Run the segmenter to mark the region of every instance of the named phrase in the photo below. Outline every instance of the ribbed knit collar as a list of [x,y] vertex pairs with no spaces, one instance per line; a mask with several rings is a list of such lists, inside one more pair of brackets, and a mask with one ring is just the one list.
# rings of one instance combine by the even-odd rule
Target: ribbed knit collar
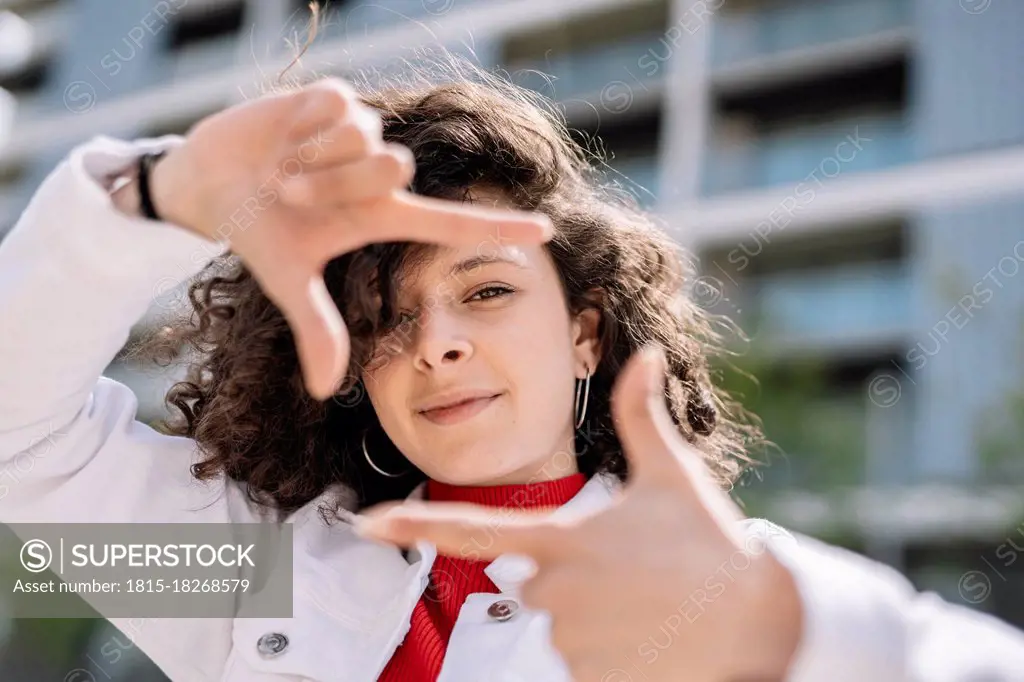
[[468,486],[454,485],[431,480],[426,481],[425,498],[432,501],[455,502],[467,502],[485,506],[524,509],[543,507],[559,507],[571,500],[585,486],[586,478],[583,473],[577,473],[557,479],[521,484],[507,484],[492,486]]

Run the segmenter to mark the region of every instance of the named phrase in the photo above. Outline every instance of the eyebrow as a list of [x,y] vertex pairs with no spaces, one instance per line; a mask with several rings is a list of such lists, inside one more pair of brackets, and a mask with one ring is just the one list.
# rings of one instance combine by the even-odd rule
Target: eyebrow
[[448,276],[453,277],[469,272],[485,265],[498,264],[508,264],[521,269],[527,269],[525,265],[519,261],[508,257],[496,255],[477,255],[462,260],[454,264],[450,270]]

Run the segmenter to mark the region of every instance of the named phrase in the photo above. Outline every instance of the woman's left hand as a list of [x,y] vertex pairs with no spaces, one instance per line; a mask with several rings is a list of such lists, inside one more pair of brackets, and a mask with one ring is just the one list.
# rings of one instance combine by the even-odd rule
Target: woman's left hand
[[732,501],[713,484],[697,453],[678,435],[663,400],[664,357],[659,350],[645,350],[625,366],[612,398],[616,428],[631,466],[630,480],[614,505],[588,517],[556,522],[536,513],[512,513],[465,504],[411,503],[368,512],[358,527],[363,535],[409,546],[421,538],[436,544],[440,552],[458,557],[472,546],[474,558],[490,559],[505,553],[527,555],[537,563],[537,574],[522,587],[522,598],[531,607],[548,611],[552,617],[552,639],[578,682],[782,680],[801,636],[801,603],[791,574],[766,550],[763,538],[752,547],[737,524],[743,517]]

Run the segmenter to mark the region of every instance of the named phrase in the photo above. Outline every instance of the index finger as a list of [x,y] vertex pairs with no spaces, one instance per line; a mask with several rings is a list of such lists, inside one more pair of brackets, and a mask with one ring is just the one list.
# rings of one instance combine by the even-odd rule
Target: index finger
[[415,195],[406,191],[396,191],[388,200],[376,206],[366,217],[373,222],[372,231],[368,231],[364,238],[366,242],[410,241],[441,244],[452,246],[469,245],[490,241],[499,244],[538,244],[549,240],[554,232],[551,220],[541,213],[504,209],[486,208],[463,202]]
[[328,398],[340,379],[348,362],[350,343],[348,333],[340,314],[320,274],[282,257],[277,268],[260,267],[261,261],[257,259],[253,271],[265,293],[280,309],[293,333],[305,386],[313,397],[322,400]]
[[407,503],[380,509],[371,509],[356,518],[355,529],[362,536],[394,543],[403,546],[409,546],[422,539],[435,545],[440,553],[455,557],[477,560],[490,560],[507,553],[522,554],[541,562],[557,556],[567,543],[562,541],[563,534],[568,531],[537,511],[513,511],[501,508],[491,508],[465,503]]

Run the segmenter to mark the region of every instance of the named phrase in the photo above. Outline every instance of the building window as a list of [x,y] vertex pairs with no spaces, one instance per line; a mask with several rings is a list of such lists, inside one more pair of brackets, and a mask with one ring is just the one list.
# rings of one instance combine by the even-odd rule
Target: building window
[[658,180],[658,152],[661,121],[660,108],[629,118],[600,120],[596,126],[587,128],[571,128],[570,133],[576,142],[599,155],[606,162],[598,167],[604,172],[607,184],[619,187],[634,195],[641,206],[649,208],[655,204],[659,193]]
[[0,75],[0,88],[8,91],[17,97],[22,97],[39,92],[46,84],[50,78],[53,64],[51,59],[44,58],[33,61],[17,71]]
[[245,16],[245,3],[239,0],[229,2],[192,8],[178,14],[171,26],[168,38],[169,56],[165,63],[166,79],[171,82],[180,82],[231,66],[240,54],[239,34]]
[[881,375],[901,376],[898,364],[912,329],[910,277],[903,224],[897,222],[834,227],[809,236],[770,235],[700,254],[701,281],[715,285],[715,293],[695,292],[695,301],[716,315],[722,315],[737,323],[743,332],[729,343],[737,353],[721,370],[726,388],[763,420],[766,437],[778,446],[762,454],[771,465],[760,473],[764,480],[751,487],[777,490],[789,486],[825,492],[838,486],[905,481],[911,470],[912,387],[905,384],[894,402],[888,392],[892,387],[876,378]]
[[756,64],[736,68],[725,74],[712,73],[712,108],[703,178],[703,193],[710,195],[800,182],[816,171],[830,179],[840,174],[879,170],[913,161],[916,155],[912,123],[908,114],[908,95],[911,70],[910,57],[906,49],[893,49],[888,52],[855,54],[834,63],[809,59],[778,66]]
[[764,349],[783,350],[791,348],[825,350],[850,346],[867,340],[880,347],[890,343],[889,351],[900,346],[911,316],[911,277],[907,264],[906,230],[899,221],[834,227],[811,236],[763,235],[753,232],[745,238],[724,248],[708,247],[701,255],[701,278],[722,291],[702,298],[714,303],[713,311],[734,318]]
[[179,50],[237,34],[242,26],[245,13],[245,2],[235,1],[216,5],[180,15],[171,28],[169,39],[169,47],[173,50]]
[[885,168],[912,160],[914,155],[913,141],[905,103],[907,64],[900,62],[849,71],[841,75],[778,86],[758,88],[716,96],[704,180],[705,193],[713,194],[803,181],[822,164],[829,164],[818,172],[830,178],[840,174]]
[[835,119],[861,109],[870,110],[899,111],[905,107],[907,99],[908,65],[906,59],[898,58],[884,62],[860,66],[852,65],[838,73],[814,75],[793,79],[788,82],[767,82],[732,91],[718,92],[716,99],[716,110],[723,117],[742,116],[750,118],[757,122],[760,128],[768,131],[810,121]]
[[[643,69],[642,58],[650,49],[666,49],[658,42],[664,39],[668,18],[668,3],[663,0],[643,2],[632,2],[609,11],[574,17],[572,21],[509,36],[504,42],[500,61],[511,74],[516,82],[555,99],[564,101],[576,98],[599,102],[603,97],[609,100],[604,103],[609,114],[620,114],[632,107],[633,100],[647,94],[662,75],[659,69]],[[607,87],[612,81],[624,83],[633,93],[627,93],[623,87],[613,92]]]

